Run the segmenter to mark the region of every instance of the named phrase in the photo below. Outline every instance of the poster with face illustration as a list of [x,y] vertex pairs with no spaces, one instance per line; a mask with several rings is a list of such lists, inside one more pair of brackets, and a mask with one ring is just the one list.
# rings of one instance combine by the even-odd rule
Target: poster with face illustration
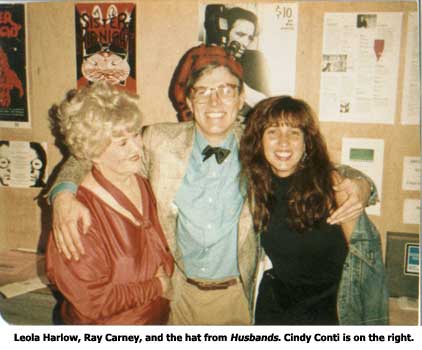
[[27,96],[26,61],[25,18],[25,6],[21,4],[0,4],[0,127],[14,128],[17,127],[30,127]]
[[47,179],[47,144],[45,143],[18,141],[10,141],[0,140],[0,187],[21,187],[25,188],[34,187],[44,187]]
[[136,93],[136,68],[135,49],[136,18],[135,3],[85,3],[75,5],[75,17],[77,68],[77,86],[81,87],[97,81],[106,81],[122,89]]

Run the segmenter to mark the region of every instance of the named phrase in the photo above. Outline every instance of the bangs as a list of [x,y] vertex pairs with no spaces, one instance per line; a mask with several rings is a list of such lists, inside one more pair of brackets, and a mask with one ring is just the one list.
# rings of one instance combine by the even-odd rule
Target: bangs
[[298,111],[289,111],[281,110],[283,111],[274,110],[269,114],[267,122],[264,129],[265,129],[271,126],[278,125],[285,125],[290,127],[297,128],[304,130],[308,125],[307,119],[305,114]]

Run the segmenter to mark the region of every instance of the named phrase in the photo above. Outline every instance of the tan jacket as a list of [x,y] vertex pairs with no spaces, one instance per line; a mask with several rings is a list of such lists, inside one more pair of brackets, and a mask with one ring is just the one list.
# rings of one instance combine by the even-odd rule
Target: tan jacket
[[[158,216],[177,266],[174,274],[173,283],[175,291],[174,299],[178,297],[178,283],[184,278],[183,269],[183,260],[176,241],[176,232],[177,208],[173,202],[186,171],[193,146],[195,126],[194,122],[184,122],[180,123],[164,123],[156,124],[143,128],[143,172],[150,182],[157,201]],[[254,233],[252,219],[246,199],[241,212],[238,229],[238,242],[237,246],[238,266],[243,287],[250,306],[251,315],[252,313],[258,257],[260,249],[258,235]],[[71,157],[66,162],[55,183],[68,182],[79,184],[84,176],[89,170],[92,165],[88,162],[82,162]],[[234,134],[238,144],[242,133],[241,124],[236,124],[234,128]]]
[[[193,145],[195,132],[194,122],[184,122],[182,123],[170,123],[156,124],[145,128],[143,133],[144,151],[143,159],[145,175],[150,182],[157,200],[158,212],[160,222],[166,235],[169,246],[175,258],[177,267],[175,275],[175,298],[177,298],[177,280],[183,277],[183,261],[176,242],[176,232],[177,208],[173,202],[179,189],[187,168]],[[237,252],[238,260],[238,268],[245,293],[252,309],[253,293],[255,285],[255,278],[259,249],[259,240],[253,229],[252,220],[247,201],[246,200],[241,212],[238,228]],[[234,134],[238,144],[242,133],[241,125],[235,125]]]

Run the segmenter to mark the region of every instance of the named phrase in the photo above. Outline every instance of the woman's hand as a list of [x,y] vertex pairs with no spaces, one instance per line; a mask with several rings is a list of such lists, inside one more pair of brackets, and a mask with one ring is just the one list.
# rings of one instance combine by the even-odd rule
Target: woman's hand
[[79,260],[80,255],[86,254],[80,239],[80,234],[78,228],[78,221],[81,220],[82,224],[83,233],[86,233],[91,223],[91,219],[88,209],[76,199],[73,193],[67,191],[63,191],[56,196],[53,203],[53,231],[55,242],[59,252],[64,254],[67,259],[72,259]]

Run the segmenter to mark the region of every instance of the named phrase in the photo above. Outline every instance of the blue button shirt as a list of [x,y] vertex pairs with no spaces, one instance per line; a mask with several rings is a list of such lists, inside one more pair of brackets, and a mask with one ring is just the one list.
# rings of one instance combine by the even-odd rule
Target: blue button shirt
[[190,157],[186,173],[175,199],[175,203],[178,208],[177,234],[177,242],[182,251],[185,270],[186,275],[191,278],[212,279],[218,279],[239,275],[237,263],[237,235],[239,219],[244,200],[239,187],[239,177],[240,167],[237,144],[234,135],[230,134],[226,140],[219,146],[229,149],[230,153],[223,163],[217,164],[214,154],[204,162],[202,152],[209,142],[196,130],[192,153]]

